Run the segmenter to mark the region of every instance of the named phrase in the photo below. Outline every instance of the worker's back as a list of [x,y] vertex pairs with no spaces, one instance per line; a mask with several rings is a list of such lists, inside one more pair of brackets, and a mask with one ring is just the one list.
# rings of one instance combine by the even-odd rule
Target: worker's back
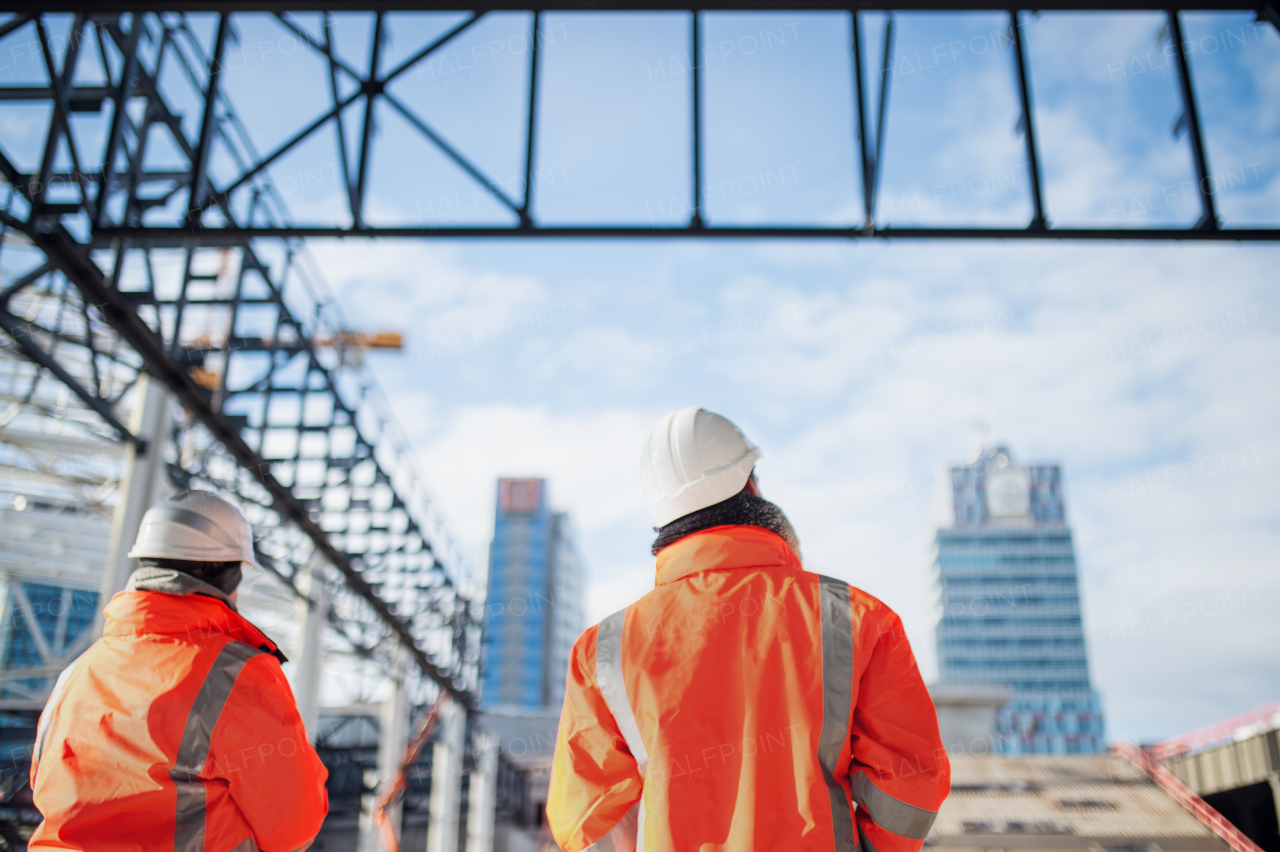
[[[599,841],[629,848],[628,827],[633,819],[641,824],[640,846],[646,850],[857,849],[852,801],[860,804],[857,827],[878,852],[918,846],[947,790],[947,761],[938,741],[936,717],[897,616],[878,600],[844,583],[804,571],[794,552],[779,535],[754,526],[726,526],[700,531],[664,548],[658,556],[656,588],[638,602],[586,632],[574,648],[548,806],[549,821],[562,848],[574,852]],[[642,795],[643,805],[624,818]]]
[[128,591],[116,596],[107,607],[105,635],[64,673],[41,718],[32,775],[33,800],[45,819],[30,841],[30,849],[138,850],[199,849],[208,852],[257,849],[294,850],[312,840],[327,812],[326,771],[309,743],[271,642],[223,602],[200,594],[178,595],[152,591]]

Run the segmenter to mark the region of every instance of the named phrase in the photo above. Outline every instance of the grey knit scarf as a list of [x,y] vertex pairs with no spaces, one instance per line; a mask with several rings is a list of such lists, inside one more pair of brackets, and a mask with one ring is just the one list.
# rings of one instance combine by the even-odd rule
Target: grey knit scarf
[[[198,595],[213,598],[221,601],[239,615],[239,610],[227,592],[203,580],[185,572],[161,566],[149,560],[142,560],[140,566],[131,574],[124,591],[150,591],[179,596]],[[259,645],[259,650],[271,654],[282,664],[287,663],[288,659],[280,649],[264,643]],[[241,569],[237,566],[234,570],[238,576]]]
[[131,575],[124,591],[152,591],[181,596],[193,594],[202,595],[220,600],[234,611],[238,612],[236,605],[232,602],[228,594],[218,587],[187,573],[167,568],[144,561]]
[[746,525],[759,527],[775,533],[784,539],[799,558],[800,548],[798,539],[788,519],[780,508],[759,496],[744,491],[724,501],[681,517],[662,527],[657,529],[658,535],[652,546],[652,552],[655,556],[662,549],[691,534],[717,526],[732,525]]

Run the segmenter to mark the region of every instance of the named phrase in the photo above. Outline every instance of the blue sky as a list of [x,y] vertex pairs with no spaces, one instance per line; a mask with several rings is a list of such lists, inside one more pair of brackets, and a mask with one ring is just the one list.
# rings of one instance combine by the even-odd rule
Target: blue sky
[[[977,421],[1026,460],[1062,463],[1077,545],[1092,666],[1113,737],[1156,739],[1274,700],[1280,672],[1278,470],[1280,314],[1273,292],[1280,249],[1270,245],[897,242],[496,241],[313,242],[312,249],[348,317],[360,328],[404,331],[406,351],[371,360],[458,533],[482,563],[497,475],[547,475],[554,504],[573,512],[590,570],[589,616],[598,620],[652,587],[651,531],[638,481],[638,448],[653,422],[671,408],[698,404],[732,417],[766,450],[761,485],[796,524],[809,569],[850,579],[902,613],[926,675],[936,672],[925,508],[938,468],[967,458]],[[854,224],[862,216],[845,14],[705,15],[707,215],[713,222]],[[544,223],[676,223],[688,218],[688,17],[547,14],[534,213]],[[1060,225],[1136,226],[1195,222],[1199,215],[1187,138],[1172,133],[1180,108],[1158,15],[1024,15],[1049,218]],[[891,224],[974,222],[1021,226],[1031,213],[1004,15],[899,14],[878,221]],[[1223,223],[1277,225],[1280,206],[1280,35],[1246,15],[1184,16]],[[390,88],[516,199],[520,198],[530,16],[493,14]],[[241,16],[225,79],[228,94],[264,152],[327,108],[325,66],[270,16]],[[513,216],[388,111],[379,113],[366,216],[378,224],[510,223]],[[334,134],[329,127],[280,160],[270,174],[296,222],[348,224]],[[460,20],[460,15],[393,16],[384,70]],[[339,52],[357,71],[366,68],[370,15],[344,15],[337,26]],[[43,121],[32,111],[5,112],[0,145],[16,151]],[[35,72],[1,49],[0,78],[36,82]],[[869,66],[878,61],[882,16],[865,17]],[[231,173],[225,150],[214,153],[220,181]],[[211,20],[192,19],[204,39]],[[77,132],[100,133],[86,117]]]

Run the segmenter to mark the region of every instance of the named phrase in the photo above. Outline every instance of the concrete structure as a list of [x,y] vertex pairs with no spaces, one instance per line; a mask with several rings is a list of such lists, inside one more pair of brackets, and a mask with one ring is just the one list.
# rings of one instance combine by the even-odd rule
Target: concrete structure
[[1212,727],[1208,734],[1214,738],[1207,743],[1189,743],[1196,750],[1181,750],[1185,738],[1158,745],[1153,751],[1173,774],[1266,852],[1280,852],[1280,702],[1261,709],[1249,723],[1237,726],[1225,723]]
[[[138,378],[136,391],[137,401],[132,410],[129,426],[132,433],[146,439],[146,449],[140,452],[133,444],[123,445],[123,464],[112,521],[111,532],[102,579],[102,599],[106,601],[123,589],[137,563],[127,555],[137,537],[144,514],[150,507],[173,491],[167,473],[164,452],[172,417],[172,397],[162,383],[141,372]],[[95,632],[102,633],[100,623]]]
[[474,765],[468,776],[468,796],[466,852],[494,852],[496,799],[500,745],[495,735],[478,726],[473,729],[473,743]]
[[482,700],[486,706],[559,707],[562,698],[570,648],[583,628],[583,571],[567,514],[549,510],[546,480],[505,478],[498,481],[494,537],[490,549]]
[[1018,466],[1006,446],[985,447],[971,463],[953,467],[939,485],[933,508],[933,565],[939,598],[937,636],[941,684],[998,684],[1012,688],[1014,697],[998,714],[994,751],[1001,754],[1089,754],[1105,748],[1100,699],[1090,683],[1071,530],[1067,527],[1061,472],[1057,465]]
[[478,724],[490,733],[502,756],[498,780],[500,788],[493,831],[493,852],[545,852],[556,848],[545,819],[545,807],[549,791],[550,772],[559,721],[559,709],[530,709],[509,706],[490,708],[479,715]]
[[924,847],[932,852],[943,850],[1074,850],[1098,852],[1225,852],[1227,845],[1140,770],[1122,758],[1110,755],[1059,757],[1035,755],[1009,759],[995,755],[961,754],[952,757],[952,792],[943,805]]
[[995,750],[999,711],[1012,700],[1012,688],[1001,685],[952,683],[932,684],[929,689],[936,708],[941,736],[949,755],[969,753],[989,753]]

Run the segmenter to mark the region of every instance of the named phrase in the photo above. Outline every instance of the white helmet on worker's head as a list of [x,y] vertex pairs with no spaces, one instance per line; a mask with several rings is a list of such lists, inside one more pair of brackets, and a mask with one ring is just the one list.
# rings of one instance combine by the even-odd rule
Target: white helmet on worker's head
[[235,505],[214,493],[205,491],[181,491],[156,504],[145,513],[136,542],[128,554],[129,558],[146,558],[209,562],[237,561],[261,570],[254,555],[252,527]]
[[656,526],[661,527],[690,513],[724,501],[743,490],[761,453],[729,419],[700,408],[689,407],[667,414],[655,426],[644,445],[641,463],[641,476],[650,512]]

